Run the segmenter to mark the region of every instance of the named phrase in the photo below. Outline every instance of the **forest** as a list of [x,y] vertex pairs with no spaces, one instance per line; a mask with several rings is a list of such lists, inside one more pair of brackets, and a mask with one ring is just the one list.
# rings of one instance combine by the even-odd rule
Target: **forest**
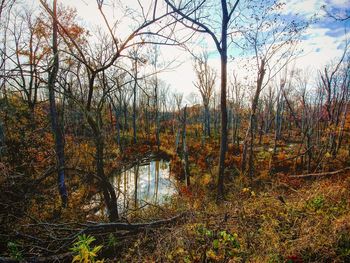
[[348,0],[313,1],[249,0],[73,0],[0,0],[0,262],[267,262],[271,263],[336,262],[350,262],[350,50],[349,46],[350,6]]

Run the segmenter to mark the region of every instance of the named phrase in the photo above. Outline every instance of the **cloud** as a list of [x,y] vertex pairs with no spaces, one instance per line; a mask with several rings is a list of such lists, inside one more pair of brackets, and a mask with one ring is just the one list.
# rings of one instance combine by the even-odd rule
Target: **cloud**
[[307,18],[312,16],[317,13],[321,12],[322,10],[321,11],[322,6],[326,4],[325,1],[315,0],[306,0],[302,1],[298,0],[290,0],[292,1],[287,1],[283,12],[286,14],[299,14]]
[[[343,51],[345,35],[344,24],[332,21],[330,18],[325,17],[325,13],[321,6],[326,6],[327,10],[333,10],[342,11],[349,7],[349,0],[280,0],[286,2],[286,4],[281,15],[293,17],[297,13],[301,18],[308,19],[317,13],[319,21],[306,30],[301,39],[300,46],[304,51],[302,55],[295,62],[297,68],[311,68],[317,70],[322,69],[327,63],[340,57]],[[193,84],[195,76],[190,55],[173,47],[164,49],[163,53],[166,59],[169,60],[174,57],[179,57],[179,60],[183,62],[179,67],[169,72],[162,73],[160,77],[170,84],[173,90],[184,93],[185,97],[192,92],[198,92]],[[95,1],[81,0],[62,0],[63,3],[77,8],[79,16],[85,20],[89,25],[97,25],[102,23],[102,19],[98,12]],[[228,55],[234,55],[235,60],[229,64],[229,74],[231,75],[234,69],[239,77],[243,78],[248,74],[254,75],[243,66],[246,62],[243,58],[233,53]],[[210,60],[211,65],[217,70],[219,76],[220,62],[219,57],[214,44],[209,35],[201,35],[207,45],[207,50],[211,53]],[[105,10],[111,22],[122,18],[123,15],[106,7]],[[130,1],[123,1],[124,4],[135,6],[135,0]],[[117,35],[130,32],[129,27],[124,30],[120,30]],[[216,85],[219,86],[219,78]],[[148,0],[143,1],[148,2]]]
[[340,37],[344,36],[345,32],[346,31],[342,28],[336,28],[338,29],[328,30],[326,33],[327,36],[334,37]]
[[350,5],[349,0],[330,0],[326,2],[328,3],[326,4],[328,4],[334,7],[335,8],[349,8]]
[[306,32],[310,37],[300,42],[300,46],[304,51],[302,56],[296,60],[296,66],[300,68],[310,68],[318,70],[322,69],[326,64],[331,63],[331,61],[337,60],[342,54],[346,36],[344,34],[340,37],[336,36],[335,38],[333,34],[329,34],[329,30],[326,28],[315,27],[310,27]]

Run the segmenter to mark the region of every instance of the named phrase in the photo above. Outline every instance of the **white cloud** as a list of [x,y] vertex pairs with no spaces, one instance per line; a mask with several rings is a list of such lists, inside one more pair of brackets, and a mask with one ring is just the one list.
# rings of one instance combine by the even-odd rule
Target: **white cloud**
[[310,37],[306,40],[304,40],[300,43],[300,47],[304,49],[303,56],[297,60],[299,65],[303,67],[310,67],[316,69],[320,69],[333,60],[338,59],[342,54],[344,50],[338,49],[339,45],[345,42],[346,37],[349,38],[349,34],[346,36],[335,38],[327,35],[328,29],[326,28],[320,28],[312,27],[307,30],[306,33]]
[[[326,34],[330,29],[326,28],[321,28],[315,25],[306,30],[305,34],[309,38],[300,42],[300,48],[304,49],[303,55],[295,61],[297,68],[310,68],[318,70],[323,68],[326,64],[340,56],[343,51],[337,48],[344,39],[344,37],[333,37]],[[177,58],[183,62],[179,67],[169,72],[162,73],[160,77],[170,84],[173,90],[184,93],[185,97],[192,92],[198,92],[193,84],[195,77],[191,57],[183,51],[173,47],[162,48],[166,60]],[[349,0],[291,0],[286,2],[284,10],[285,15],[298,13],[307,19],[316,13],[323,15],[322,6],[341,8],[347,8],[350,4]],[[80,17],[86,21],[88,26],[98,25],[102,25],[103,21],[98,11],[95,0],[61,0],[60,2],[64,4],[76,7]],[[241,65],[245,62],[241,59],[237,58],[234,62],[229,65],[229,75],[234,69],[242,78],[248,73]],[[104,9],[110,21],[114,21],[123,17],[121,13],[113,10],[111,7],[106,6]],[[209,51],[215,52],[216,50],[211,38],[207,35],[203,35],[208,46]],[[219,73],[220,63],[218,56],[210,58],[210,63]],[[130,5],[135,6],[136,0],[123,1],[124,5]],[[127,26],[119,28],[123,32],[130,32],[130,30],[124,30]],[[145,0],[141,3],[150,2]],[[219,87],[219,78],[217,85]]]
[[286,1],[286,4],[283,11],[286,14],[298,14],[302,15],[306,17],[309,17],[317,13],[320,13],[321,9],[322,6],[326,4],[324,0],[306,0],[302,1],[298,0],[289,0],[291,1]]

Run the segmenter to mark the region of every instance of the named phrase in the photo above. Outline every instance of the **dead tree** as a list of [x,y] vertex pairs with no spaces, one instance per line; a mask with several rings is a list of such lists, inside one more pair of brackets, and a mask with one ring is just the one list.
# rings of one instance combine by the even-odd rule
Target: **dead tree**
[[216,73],[213,68],[211,68],[208,62],[208,53],[204,53],[194,58],[194,68],[197,79],[194,83],[195,87],[199,90],[202,98],[204,109],[204,116],[203,120],[204,124],[204,137],[206,136],[211,137],[210,126],[210,101],[212,97],[214,89],[216,78]]
[[274,78],[289,62],[295,54],[296,45],[302,31],[307,25],[306,23],[297,23],[294,21],[285,21],[279,12],[283,5],[274,1],[267,1],[258,0],[246,2],[245,10],[249,15],[244,16],[240,31],[245,40],[245,46],[248,54],[253,54],[252,58],[253,64],[256,69],[255,88],[252,98],[250,111],[249,124],[244,141],[242,161],[242,171],[246,171],[246,164],[248,156],[248,174],[251,179],[254,173],[254,147],[255,135],[257,128],[257,112],[261,93],[268,84],[270,80]]
[[[224,187],[225,161],[228,140],[227,131],[227,66],[228,34],[229,26],[234,18],[233,15],[239,2],[239,0],[234,1],[234,3],[229,3],[225,0],[220,0],[221,4],[219,8],[216,3],[215,7],[211,1],[203,1],[197,4],[198,3],[191,4],[191,1],[181,1],[179,5],[170,0],[165,0],[168,6],[178,15],[177,19],[186,27],[198,32],[208,34],[214,42],[218,52],[220,54],[221,66],[221,70],[220,74],[221,84],[220,107],[221,111],[221,136],[219,158],[218,180],[217,187],[217,199],[222,200],[225,194]],[[212,15],[213,8],[217,8],[221,15],[218,21],[213,21],[218,17]],[[218,22],[220,26],[219,30],[215,27],[209,26],[217,23],[214,22]]]
[[64,145],[64,139],[61,125],[60,125],[57,111],[55,95],[55,85],[56,81],[57,73],[59,69],[59,63],[58,44],[57,40],[58,36],[57,13],[57,0],[54,0],[52,14],[53,12],[53,31],[52,40],[53,60],[53,64],[51,70],[49,74],[48,83],[49,94],[50,110],[51,125],[55,140],[55,144],[57,160],[58,170],[58,187],[62,202],[62,206],[65,207],[67,206],[68,198],[65,182],[65,174],[64,170],[65,166]]

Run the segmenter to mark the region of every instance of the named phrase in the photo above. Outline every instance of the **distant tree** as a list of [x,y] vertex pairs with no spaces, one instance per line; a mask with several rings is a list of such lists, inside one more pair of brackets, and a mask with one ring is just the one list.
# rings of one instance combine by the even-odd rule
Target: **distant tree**
[[244,8],[245,14],[236,26],[239,30],[245,41],[242,47],[251,55],[253,60],[256,71],[255,88],[251,104],[250,117],[250,121],[244,141],[244,147],[242,161],[242,170],[246,169],[246,155],[248,150],[248,173],[251,178],[254,173],[254,141],[257,128],[257,118],[256,118],[259,102],[261,92],[268,84],[291,60],[295,54],[296,45],[303,29],[307,26],[307,22],[302,21],[298,22],[290,18],[284,19],[279,11],[283,8],[283,4],[272,0],[270,1],[255,0],[247,2]]
[[182,152],[182,156],[181,154],[183,164],[184,174],[185,183],[188,188],[190,185],[190,177],[189,162],[189,158],[187,142],[187,134],[186,130],[187,120],[187,105],[186,105],[183,110],[182,127],[182,145],[183,143]]
[[[344,128],[343,126],[347,115],[348,107],[350,77],[349,73],[350,67],[350,60],[349,47],[347,44],[342,55],[338,62],[334,65],[326,66],[321,74],[320,72],[321,83],[320,88],[321,88],[325,103],[324,105],[325,119],[327,120],[329,132],[328,133],[329,139],[326,148],[332,155],[334,157],[336,157],[341,139]],[[342,123],[341,133],[338,132],[340,123]],[[342,122],[342,116],[343,114],[343,121]]]
[[[112,27],[105,15],[104,10],[105,4],[103,0],[97,0],[97,8],[108,30],[107,34],[99,33],[103,37],[99,39],[99,44],[93,48],[87,43],[84,45],[79,44],[72,33],[66,26],[58,21],[59,32],[69,48],[69,53],[73,59],[80,62],[84,67],[85,74],[84,79],[86,91],[83,98],[80,107],[89,126],[92,133],[95,146],[95,160],[96,176],[99,186],[102,191],[111,222],[119,218],[116,191],[106,175],[105,168],[105,138],[103,117],[102,113],[107,99],[112,91],[111,81],[108,81],[108,76],[107,72],[115,67],[119,61],[127,55],[127,51],[136,46],[148,44],[157,42],[150,37],[157,37],[159,43],[164,43],[170,45],[179,44],[173,41],[167,36],[172,34],[172,31],[160,24],[161,21],[167,24],[166,20],[170,14],[166,10],[162,11],[158,11],[157,1],[150,3],[148,10],[153,10],[153,12],[144,13],[144,8],[140,3],[140,8],[141,16],[137,16],[135,12],[133,17],[130,17],[136,26],[130,30],[129,34],[123,39],[119,39],[116,35],[116,26]],[[41,0],[42,4],[51,16],[53,15],[45,2]],[[76,97],[72,99],[79,101]]]
[[177,129],[175,141],[175,150],[177,153],[178,149],[180,140],[180,134],[181,116],[180,118],[182,104],[183,98],[183,93],[177,93],[173,94],[176,106],[177,112]]
[[11,11],[16,1],[17,0],[1,0],[0,3],[0,31],[2,40],[2,44],[0,48],[0,74],[1,78],[0,83],[0,95],[5,97],[6,100],[6,85],[5,85],[8,79],[6,65],[7,67],[7,61],[12,60],[12,56],[8,50],[8,37],[10,29],[11,13]]
[[214,90],[216,78],[216,73],[214,69],[209,66],[208,59],[208,53],[204,53],[194,58],[194,68],[197,79],[194,83],[195,87],[199,90],[202,98],[204,109],[204,136],[211,136],[210,129],[210,110],[209,106]]
[[151,58],[151,63],[153,67],[154,75],[152,79],[153,95],[153,107],[154,117],[155,129],[156,141],[158,149],[159,151],[160,145],[160,131],[159,104],[159,96],[160,82],[158,77],[159,57],[160,53],[159,52],[159,46],[155,45],[154,47],[153,45],[153,54]]
[[129,53],[132,60],[132,72],[131,72],[133,79],[132,87],[133,93],[132,114],[133,122],[132,120],[133,134],[133,143],[137,143],[137,122],[136,124],[137,118],[137,102],[138,92],[140,84],[139,85],[140,77],[141,77],[139,72],[142,65],[145,64],[146,60],[142,53],[141,54],[140,47],[142,46],[135,46]]
[[36,14],[31,10],[24,7],[23,13],[18,14],[17,19],[14,19],[13,24],[12,34],[15,53],[15,58],[12,62],[12,66],[9,70],[8,77],[12,79],[11,85],[13,89],[19,92],[22,96],[29,109],[32,125],[34,128],[34,112],[38,99],[39,89],[44,81],[43,78],[44,69],[48,68],[47,64],[51,53],[49,42],[50,33],[47,28],[43,20],[42,14]]
[[[225,194],[224,187],[225,160],[227,149],[228,138],[227,131],[227,61],[228,39],[229,33],[228,29],[232,25],[233,15],[240,0],[229,2],[225,0],[221,0],[219,7],[216,1],[212,1],[206,0],[198,2],[196,1],[180,1],[164,0],[170,8],[177,13],[178,17],[177,18],[184,26],[198,32],[208,34],[214,42],[217,49],[220,55],[221,65],[221,71],[220,75],[221,81],[221,97],[220,101],[221,117],[221,140],[220,145],[218,177],[217,192],[217,199],[222,200]],[[214,11],[218,11],[219,15]]]
[[231,115],[232,121],[232,144],[237,144],[235,145],[239,146],[240,136],[240,125],[242,117],[243,103],[243,99],[245,95],[245,91],[243,86],[240,82],[238,78],[237,74],[233,73],[233,74],[230,87],[231,88],[230,92],[231,96],[231,103],[232,117]]

